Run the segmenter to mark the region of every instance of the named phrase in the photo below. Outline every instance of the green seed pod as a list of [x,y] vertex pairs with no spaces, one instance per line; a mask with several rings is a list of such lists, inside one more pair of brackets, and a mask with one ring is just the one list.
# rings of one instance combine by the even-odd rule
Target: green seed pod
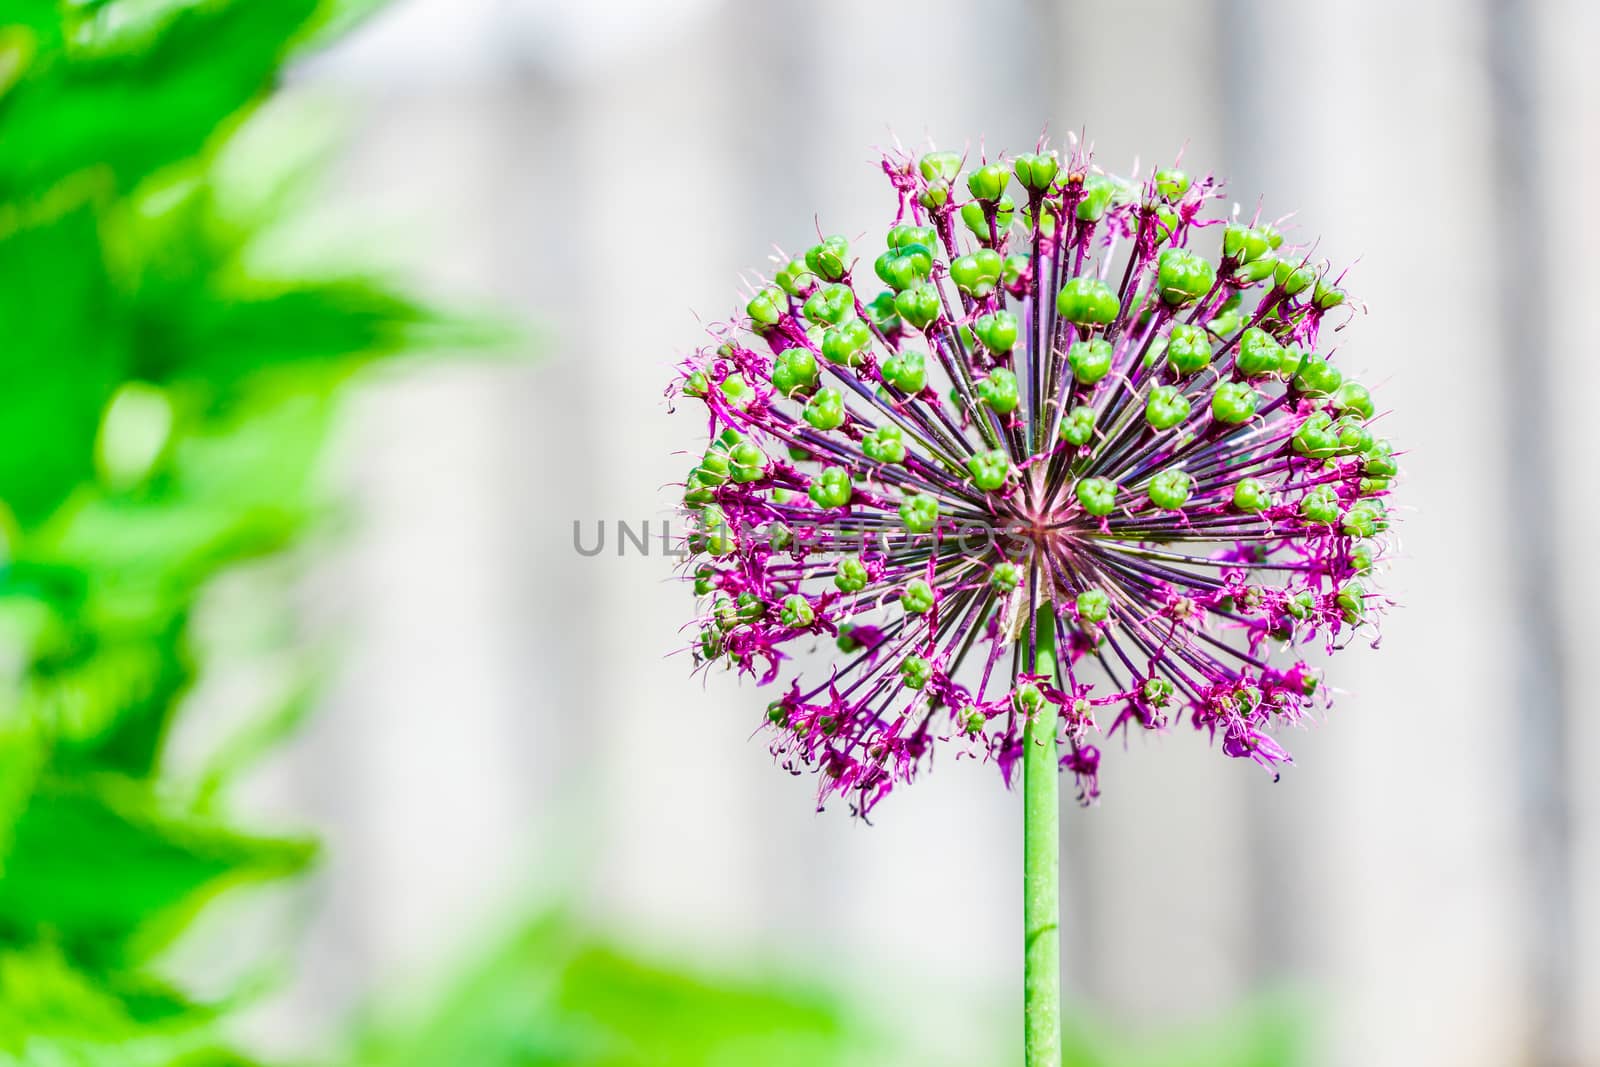
[[683,391],[686,395],[697,398],[703,398],[707,395],[709,387],[709,380],[705,372],[697,370],[691,373],[686,380]]
[[1010,175],[1006,167],[998,163],[984,165],[969,173],[967,180],[968,190],[980,201],[991,203],[998,201],[1004,192],[1009,181]]
[[1366,388],[1356,381],[1344,381],[1332,392],[1332,406],[1339,411],[1355,415],[1363,419],[1371,419],[1375,410],[1370,394]]
[[1272,497],[1270,487],[1263,480],[1251,477],[1242,478],[1235,486],[1231,501],[1237,510],[1251,514],[1263,512],[1272,505]]
[[1213,417],[1216,421],[1226,424],[1239,424],[1249,420],[1256,412],[1259,402],[1259,395],[1247,384],[1240,382],[1219,384],[1212,398],[1211,409]]
[[901,325],[901,319],[895,303],[895,293],[888,291],[883,291],[866,305],[867,318],[877,330],[886,336],[891,336],[899,332]]
[[1106,325],[1114,321],[1120,309],[1120,304],[1116,296],[1106,284],[1093,277],[1076,277],[1065,283],[1057,298],[1057,311],[1066,321],[1082,326]]
[[1384,517],[1381,509],[1374,500],[1358,500],[1349,507],[1343,518],[1341,530],[1347,537],[1371,537],[1379,531]]
[[810,271],[819,277],[829,281],[837,282],[847,274],[849,263],[849,248],[847,239],[839,234],[827,237],[805,253],[805,262]]
[[961,291],[975,298],[983,298],[993,293],[999,279],[1003,265],[1001,257],[991,249],[982,249],[976,253],[958,258],[950,265],[950,277]]
[[803,412],[803,417],[815,430],[826,431],[836,429],[845,422],[846,412],[842,395],[837,389],[825,388],[817,392],[807,404]]
[[931,152],[922,156],[919,162],[919,170],[925,181],[952,181],[959,173],[962,158],[954,152]]
[[966,465],[973,480],[979,489],[988,492],[996,491],[1004,487],[1012,472],[1010,460],[1004,449],[994,449],[968,458]]
[[695,571],[694,587],[696,596],[705,596],[714,591],[716,572],[712,567],[700,567]]
[[1223,249],[1225,257],[1237,263],[1252,263],[1268,253],[1271,247],[1268,235],[1259,229],[1232,224],[1225,227],[1223,238]]
[[1112,513],[1115,509],[1117,485],[1109,479],[1101,477],[1091,477],[1080,480],[1075,489],[1075,495],[1080,504],[1088,514],[1098,517],[1103,517]]
[[1310,490],[1301,500],[1299,510],[1302,517],[1308,522],[1320,525],[1332,525],[1339,520],[1339,501],[1334,487],[1327,485],[1319,485]]
[[914,350],[904,350],[889,357],[881,364],[880,371],[885,382],[909,396],[919,393],[926,387],[927,376],[925,354]]
[[696,472],[699,481],[708,485],[719,485],[727,480],[730,470],[730,463],[725,450],[714,446],[706,451]]
[[970,705],[957,713],[955,718],[956,724],[963,734],[973,737],[979,735],[983,730],[987,721],[983,712],[975,706]]
[[937,289],[930,284],[915,285],[897,294],[895,298],[895,307],[904,320],[917,330],[924,330],[938,318],[941,312],[941,304]]
[[760,291],[748,302],[746,310],[754,328],[758,331],[774,326],[780,321],[787,306],[783,292],[775,288],[768,288]]
[[700,532],[705,550],[715,557],[722,557],[731,553],[734,548],[733,532],[728,526],[725,514],[720,507],[709,505],[700,510]]
[[722,394],[733,407],[744,410],[754,398],[754,393],[741,374],[731,374],[723,379],[720,387]]
[[1235,365],[1240,374],[1253,379],[1277,373],[1281,364],[1283,349],[1269,333],[1257,327],[1250,327],[1240,337]]
[[1274,270],[1274,276],[1277,286],[1290,296],[1297,295],[1314,285],[1317,279],[1316,270],[1292,261],[1279,259]]
[[1367,475],[1381,479],[1394,478],[1398,473],[1398,466],[1393,457],[1390,442],[1378,440],[1368,449],[1362,461],[1362,469]]
[[1000,353],[1009,352],[1014,346],[1018,336],[1019,325],[1016,315],[1008,311],[998,311],[978,318],[973,326],[974,333],[991,352]]
[[1073,445],[1080,447],[1087,445],[1093,436],[1097,416],[1094,408],[1084,405],[1075,408],[1064,417],[1061,424],[1059,434],[1062,439]]
[[816,617],[811,603],[803,596],[798,594],[791,594],[783,600],[779,618],[783,625],[793,628],[804,628],[810,626]]
[[856,556],[847,556],[840,560],[836,568],[834,579],[835,586],[842,591],[848,593],[859,592],[869,584],[870,579],[868,570],[862,560]]
[[1291,616],[1297,619],[1304,619],[1310,616],[1316,609],[1316,595],[1307,590],[1299,592],[1285,604],[1285,610]]
[[999,592],[1006,593],[1013,591],[1020,585],[1023,575],[1022,569],[1014,563],[1007,560],[995,565],[991,572],[989,581],[992,587]]
[[807,396],[817,388],[820,378],[820,370],[815,357],[810,350],[802,347],[795,347],[783,351],[775,357],[772,375],[772,384],[779,394],[786,397]]
[[1336,597],[1336,604],[1340,610],[1344,621],[1351,626],[1358,624],[1363,618],[1365,593],[1360,584],[1352,581],[1342,587]]
[[901,521],[910,533],[929,533],[937,523],[939,512],[938,501],[930,494],[917,494],[903,499],[898,510]]
[[901,664],[899,670],[903,683],[906,687],[915,690],[922,690],[932,678],[932,668],[928,661],[921,656],[913,655],[907,655]]
[[1177,169],[1164,169],[1156,172],[1154,177],[1157,193],[1167,202],[1176,202],[1190,189],[1191,179],[1184,171]]
[[987,377],[976,384],[979,400],[999,414],[1008,414],[1016,409],[1020,402],[1017,380],[1013,372],[1002,368],[997,368],[989,373]]
[[882,281],[896,291],[901,291],[927,280],[930,276],[933,260],[932,252],[920,245],[906,245],[901,248],[888,251],[879,256],[874,265],[875,272]]
[[741,483],[748,483],[762,479],[766,473],[767,457],[763,451],[752,443],[746,441],[735,446],[729,453],[731,464],[731,475],[734,481]]
[[1327,459],[1339,453],[1339,442],[1337,434],[1333,427],[1333,420],[1326,412],[1316,411],[1308,415],[1291,438],[1291,447],[1296,453],[1315,459]]
[[[977,238],[986,245],[989,241],[990,227],[982,203],[970,202],[961,208],[960,213],[962,221]],[[1010,195],[1004,195],[999,199],[995,213],[995,225],[996,233],[1003,236],[1009,229],[1015,217],[1016,206]]]
[[1018,686],[1013,694],[1012,700],[1013,706],[1023,716],[1031,716],[1038,712],[1044,705],[1046,701],[1043,693],[1035,683],[1027,682]]
[[858,367],[864,360],[863,353],[870,345],[872,338],[870,327],[862,319],[851,317],[825,333],[822,346],[823,356],[836,365]]
[[1146,406],[1146,420],[1152,429],[1159,431],[1167,430],[1178,425],[1188,418],[1191,411],[1190,401],[1174,386],[1156,386],[1150,390]]
[[1112,368],[1113,350],[1110,343],[1100,337],[1091,340],[1074,342],[1068,348],[1068,363],[1076,381],[1087,386],[1102,380]]
[[1080,622],[1091,624],[1103,623],[1109,618],[1111,605],[1109,596],[1103,591],[1098,589],[1090,589],[1078,594],[1075,601],[1076,614]]
[[826,467],[812,480],[809,491],[810,499],[820,508],[831,509],[844,507],[850,502],[853,492],[849,474],[844,468],[836,466]]
[[1058,154],[1054,151],[1048,151],[1040,154],[1021,154],[1013,162],[1013,170],[1018,181],[1023,187],[1034,193],[1046,193],[1059,171],[1060,162]]
[[1326,283],[1320,277],[1315,284],[1313,294],[1313,305],[1322,310],[1329,310],[1342,304],[1346,298],[1346,294],[1341,290]]
[[1270,254],[1243,264],[1236,268],[1233,275],[1234,280],[1251,286],[1275,276],[1275,272],[1280,262]]
[[1172,328],[1167,341],[1166,356],[1168,364],[1174,372],[1180,375],[1187,375],[1195,373],[1209,365],[1213,356],[1210,338],[1203,328],[1191,325],[1177,325]]
[[1313,396],[1331,395],[1339,388],[1343,375],[1325,359],[1315,354],[1306,354],[1302,360],[1298,370],[1293,379],[1293,385],[1299,392]]
[[932,609],[934,602],[934,592],[925,580],[918,578],[908,582],[900,597],[901,604],[904,610],[911,614],[924,614]]
[[1149,500],[1159,508],[1167,510],[1178,510],[1186,503],[1193,489],[1193,480],[1188,473],[1180,469],[1172,468],[1156,474],[1150,481],[1147,491]]
[[1185,249],[1172,248],[1163,251],[1158,258],[1157,289],[1162,300],[1170,306],[1184,306],[1202,298],[1211,290],[1216,280],[1215,267],[1204,258]]
[[1174,238],[1181,223],[1181,219],[1177,212],[1164,203],[1156,205],[1154,213],[1155,217],[1153,229],[1158,245],[1170,242]]
[[692,510],[701,508],[715,500],[714,491],[692,481],[687,484],[683,498],[684,506]]
[[864,455],[876,462],[887,464],[896,464],[904,462],[907,453],[900,427],[887,423],[862,438],[862,450]]
[[891,250],[899,250],[918,245],[925,250],[931,250],[937,246],[937,235],[934,227],[921,227],[910,225],[896,225],[888,231],[886,243]]
[[1334,429],[1338,439],[1340,452],[1351,455],[1366,453],[1374,446],[1374,439],[1371,433],[1357,418],[1345,417],[1336,422]]
[[759,597],[752,593],[746,592],[739,595],[736,602],[738,616],[741,621],[749,622],[758,620],[765,617],[767,609],[765,604]]
[[1080,221],[1093,223],[1101,220],[1108,211],[1116,189],[1114,183],[1108,178],[1097,175],[1092,175],[1084,180],[1082,199],[1078,202],[1075,211],[1076,216]]
[[796,258],[779,270],[775,279],[777,285],[786,293],[795,298],[804,298],[818,285],[818,278],[807,266],[803,259]]
[[847,285],[835,283],[821,286],[803,304],[803,313],[809,321],[823,325],[836,325],[855,315],[855,298],[853,290]]

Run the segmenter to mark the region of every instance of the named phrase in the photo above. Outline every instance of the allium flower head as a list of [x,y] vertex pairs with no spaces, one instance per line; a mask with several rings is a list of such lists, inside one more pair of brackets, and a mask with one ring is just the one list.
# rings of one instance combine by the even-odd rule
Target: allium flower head
[[[898,202],[881,253],[830,235],[779,267],[734,320],[712,326],[712,343],[685,363],[673,388],[706,423],[709,444],[686,478],[688,570],[700,607],[692,647],[700,665],[726,664],[776,688],[765,713],[773,751],[789,769],[820,771],[821,798],[840,793],[862,815],[944,746],[995,760],[1009,782],[1027,722],[1049,703],[1059,712],[1061,756],[1086,802],[1098,795],[1099,735],[1189,721],[1228,754],[1274,768],[1290,759],[1274,732],[1304,717],[1323,689],[1296,649],[1340,646],[1383,605],[1364,585],[1383,552],[1387,494],[1397,468],[1368,390],[1333,365],[1328,317],[1350,313],[1339,278],[1257,213],[1226,212],[1219,182],[1171,168],[1131,181],[1098,172],[1084,150],[1061,156],[1041,144],[1033,154],[969,161],[952,152],[888,153],[882,164]],[[1052,618],[1062,646],[1055,671],[1037,671],[1032,634]]]

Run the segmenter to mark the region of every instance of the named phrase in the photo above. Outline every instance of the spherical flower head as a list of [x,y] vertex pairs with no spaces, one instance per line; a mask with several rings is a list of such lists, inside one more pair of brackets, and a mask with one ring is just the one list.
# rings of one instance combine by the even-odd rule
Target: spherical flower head
[[[1011,780],[1027,725],[1054,704],[1062,761],[1086,803],[1099,795],[1100,735],[1189,723],[1227,754],[1275,769],[1290,759],[1278,736],[1328,691],[1295,652],[1314,640],[1331,652],[1374,623],[1387,602],[1372,589],[1385,557],[1389,494],[1398,470],[1372,395],[1318,345],[1328,313],[1353,314],[1341,281],[1267,220],[1226,211],[1219,182],[1169,167],[1138,183],[1097,172],[1087,151],[1055,152],[1043,144],[1010,160],[935,151],[884,157],[895,209],[881,244],[862,249],[834,234],[777,263],[772,281],[747,293],[742,314],[717,325],[669,390],[708,432],[683,484],[686,574],[700,603],[690,647],[699,666],[726,665],[778,690],[763,719],[784,766],[818,772],[821,800],[844,795],[861,815],[946,747],[988,758]],[[1040,664],[1031,621],[1053,615],[1060,654]]]

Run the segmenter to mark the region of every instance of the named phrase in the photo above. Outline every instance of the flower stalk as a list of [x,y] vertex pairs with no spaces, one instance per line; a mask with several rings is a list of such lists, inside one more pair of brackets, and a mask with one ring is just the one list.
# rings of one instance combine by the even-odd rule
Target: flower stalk
[[[1025,925],[1024,992],[1025,1063],[1030,1067],[1060,1064],[1061,1038],[1059,860],[1059,767],[1056,737],[1058,712],[1054,704],[1046,702],[1025,730],[1023,766]],[[1037,608],[1033,629],[1033,649],[1036,673],[1054,676],[1056,655],[1054,605],[1048,601]]]

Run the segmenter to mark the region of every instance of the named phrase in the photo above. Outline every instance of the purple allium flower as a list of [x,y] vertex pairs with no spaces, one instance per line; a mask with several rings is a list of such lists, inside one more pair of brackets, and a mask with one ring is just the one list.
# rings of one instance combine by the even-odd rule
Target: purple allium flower
[[[882,165],[899,201],[883,252],[867,268],[841,236],[823,238],[749,298],[744,317],[711,328],[713,343],[685,363],[670,392],[694,398],[711,442],[686,479],[689,573],[701,606],[693,652],[700,665],[727,664],[778,688],[766,711],[773,750],[788,769],[820,771],[821,795],[845,794],[861,815],[944,746],[994,759],[1009,783],[1027,722],[1049,703],[1059,714],[1061,759],[1086,803],[1098,795],[1099,735],[1187,720],[1232,755],[1272,768],[1290,759],[1272,732],[1302,719],[1319,693],[1318,675],[1299,657],[1274,667],[1271,655],[1316,641],[1333,650],[1383,606],[1362,584],[1383,552],[1387,492],[1397,469],[1366,387],[1343,376],[1328,355],[1326,317],[1348,307],[1339,279],[1257,214],[1221,214],[1221,184],[1166,168],[1137,183],[1099,173],[1078,149],[1064,160],[1041,143],[1037,152],[968,169],[955,153],[887,154]],[[1046,604],[1063,639],[1057,670],[1039,673],[1027,627]],[[831,645],[827,659],[794,656]]]

